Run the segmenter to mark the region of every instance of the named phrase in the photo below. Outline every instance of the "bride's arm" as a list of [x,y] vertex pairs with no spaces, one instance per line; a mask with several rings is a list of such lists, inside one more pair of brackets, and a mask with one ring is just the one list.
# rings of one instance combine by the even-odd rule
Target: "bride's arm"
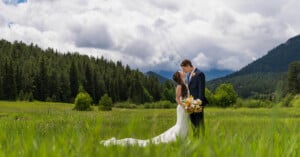
[[181,85],[177,85],[176,90],[176,100],[177,104],[182,105],[183,105],[180,99],[182,98],[180,98],[181,96],[181,87],[182,89]]

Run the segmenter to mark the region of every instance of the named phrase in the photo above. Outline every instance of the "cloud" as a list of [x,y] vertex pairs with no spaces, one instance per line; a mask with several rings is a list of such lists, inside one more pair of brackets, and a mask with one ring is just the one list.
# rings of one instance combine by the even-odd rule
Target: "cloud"
[[148,42],[140,40],[136,40],[126,46],[128,47],[125,47],[124,52],[129,55],[131,56],[135,56],[142,59],[145,59],[155,52],[155,49],[154,51],[153,46],[148,43]]
[[229,56],[229,57],[218,60],[217,64],[219,67],[223,67],[225,69],[233,69],[237,66],[235,65],[241,65],[241,60],[238,58],[234,56]]
[[204,56],[206,55],[202,53],[198,53],[198,55],[194,58],[192,59],[193,65],[194,63],[194,66],[200,67],[205,70],[209,69],[211,66],[210,64],[211,60],[206,56]]
[[102,25],[96,25],[98,24],[90,26],[85,26],[79,27],[79,28],[74,30],[75,38],[74,37],[75,43],[75,45],[79,47],[90,47],[104,49],[109,49],[113,47],[113,42],[109,32],[108,31],[106,26]]
[[272,16],[277,15],[283,7],[284,6],[285,6],[287,2],[291,2],[291,0],[288,1],[284,0],[272,0],[272,2],[268,1],[255,0],[249,1],[231,0],[226,3],[229,7],[230,7],[241,13],[257,13],[261,15],[269,17]]
[[160,8],[161,9],[166,9],[172,11],[178,11],[180,8],[180,3],[179,5],[178,1],[174,0],[163,0],[165,1],[157,0],[150,0],[150,3],[156,7]]
[[4,17],[0,15],[0,26],[1,26],[5,25],[6,21]]
[[237,70],[253,61],[253,58],[259,58],[265,54],[274,47],[300,32],[300,17],[297,11],[300,6],[300,2],[293,0],[275,0],[271,2],[257,0],[246,2],[238,0],[229,0],[223,1],[215,0],[207,1],[201,0],[197,1],[189,0],[185,1],[173,0],[148,0],[144,1],[136,0],[75,0],[71,1],[63,0],[31,0],[24,3],[17,3],[17,1],[0,1],[0,37],[10,41],[21,40],[26,43],[36,43],[43,48],[52,47],[62,52],[74,51],[93,56],[102,56],[114,60],[120,60],[124,63],[144,71],[151,70],[177,70],[182,59],[191,59],[198,68],[208,70],[212,68]]

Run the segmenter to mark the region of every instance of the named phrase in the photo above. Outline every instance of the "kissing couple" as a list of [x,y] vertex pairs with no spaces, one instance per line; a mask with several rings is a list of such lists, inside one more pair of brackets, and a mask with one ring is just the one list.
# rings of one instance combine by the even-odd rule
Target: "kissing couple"
[[[176,124],[161,134],[153,138],[144,140],[140,139],[131,138],[117,139],[114,137],[110,139],[106,140],[102,140],[101,143],[106,146],[111,145],[133,145],[146,146],[151,143],[154,144],[174,142],[179,138],[182,140],[186,140],[189,130],[189,119],[192,125],[193,134],[194,138],[199,138],[201,133],[201,137],[205,135],[204,110],[205,107],[208,102],[205,96],[205,74],[192,64],[190,60],[185,59],[180,64],[182,71],[176,71],[173,75],[173,79],[176,84],[176,101],[178,105],[176,109],[177,113],[177,117]],[[201,112],[193,112],[191,113],[186,111],[186,106],[183,102],[183,100],[191,96],[195,99],[200,99],[202,103],[201,104]]]

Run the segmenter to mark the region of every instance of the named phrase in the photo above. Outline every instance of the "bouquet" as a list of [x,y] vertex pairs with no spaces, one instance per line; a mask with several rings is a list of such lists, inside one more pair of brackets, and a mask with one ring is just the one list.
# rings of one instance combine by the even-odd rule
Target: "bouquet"
[[182,100],[182,102],[187,113],[202,112],[203,108],[202,103],[203,102],[199,99],[194,100],[193,96],[189,96],[188,98]]

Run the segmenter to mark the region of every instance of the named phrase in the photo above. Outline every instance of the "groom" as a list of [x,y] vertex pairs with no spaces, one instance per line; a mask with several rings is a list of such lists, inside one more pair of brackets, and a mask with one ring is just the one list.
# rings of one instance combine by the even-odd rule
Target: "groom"
[[199,137],[200,131],[200,127],[201,129],[201,133],[204,137],[205,133],[204,114],[204,107],[208,102],[205,96],[205,77],[204,73],[197,68],[192,65],[191,61],[186,59],[187,60],[183,60],[180,66],[185,73],[188,73],[187,78],[187,82],[190,94],[191,95],[192,95],[194,99],[200,99],[202,102],[203,108],[202,112],[194,113],[190,114],[190,119],[193,125],[193,133],[194,137]]

